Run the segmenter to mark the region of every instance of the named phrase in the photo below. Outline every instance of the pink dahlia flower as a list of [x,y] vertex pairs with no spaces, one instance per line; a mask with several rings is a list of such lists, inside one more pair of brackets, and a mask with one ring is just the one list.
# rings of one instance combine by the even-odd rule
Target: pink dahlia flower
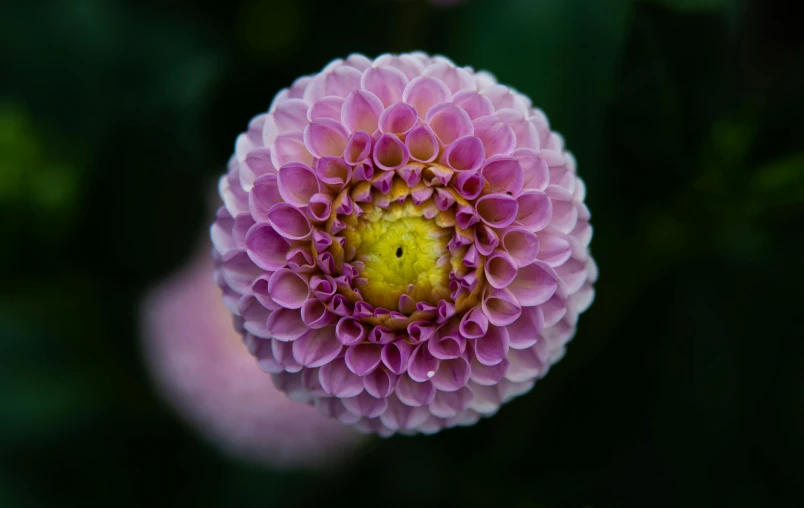
[[220,179],[221,206],[211,230],[218,285],[250,352],[292,399],[315,405],[322,414],[379,434],[436,432],[445,427],[470,424],[497,411],[501,404],[529,390],[563,354],[579,316],[591,303],[597,271],[588,249],[592,233],[581,179],[560,135],[550,131],[545,115],[524,95],[497,83],[493,75],[458,66],[444,58],[414,53],[381,56],[372,61],[359,54],[331,62],[319,74],[302,77],[276,96],[267,113],[256,116],[237,139],[227,174]]
[[254,367],[252,358],[242,346],[242,336],[233,329],[231,314],[221,303],[219,290],[210,278],[211,264],[206,248],[198,258],[151,293],[144,303],[143,344],[147,363],[162,394],[181,414],[213,442],[230,455],[273,466],[290,467],[317,467],[336,460],[345,453],[355,448],[360,441],[358,433],[333,421],[322,419],[313,408],[293,402],[274,388],[266,375]]

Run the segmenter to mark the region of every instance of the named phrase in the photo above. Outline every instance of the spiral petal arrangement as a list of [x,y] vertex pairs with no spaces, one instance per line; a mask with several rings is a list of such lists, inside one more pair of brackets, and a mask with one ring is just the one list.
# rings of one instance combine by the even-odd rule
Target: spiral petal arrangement
[[574,335],[579,314],[592,303],[597,270],[588,248],[592,234],[583,183],[560,135],[550,131],[545,115],[525,96],[497,82],[490,74],[456,66],[446,58],[413,53],[381,56],[372,61],[359,54],[332,62],[316,75],[302,77],[277,95],[267,113],[256,116],[238,140],[219,188],[223,204],[211,229],[217,282],[247,346],[261,369],[273,375],[275,385],[294,400],[315,405],[323,415],[380,435],[430,433],[456,425],[469,425],[497,411],[501,404],[525,392],[564,354],[565,345]]

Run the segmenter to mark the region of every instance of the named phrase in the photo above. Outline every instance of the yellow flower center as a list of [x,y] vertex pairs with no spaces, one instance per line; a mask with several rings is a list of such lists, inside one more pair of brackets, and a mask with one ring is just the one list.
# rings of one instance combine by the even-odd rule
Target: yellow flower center
[[435,305],[441,300],[449,296],[449,281],[450,263],[447,258],[439,263],[439,259],[446,253],[451,231],[437,226],[434,221],[424,218],[422,208],[407,200],[404,204],[395,203],[384,209],[369,206],[354,228],[348,228],[343,234],[346,241],[346,250],[354,249],[356,260],[363,263],[359,277],[366,279],[366,283],[359,287],[365,301],[376,307],[381,307],[391,310],[399,310],[399,299],[402,294],[408,294],[414,302],[423,301]]

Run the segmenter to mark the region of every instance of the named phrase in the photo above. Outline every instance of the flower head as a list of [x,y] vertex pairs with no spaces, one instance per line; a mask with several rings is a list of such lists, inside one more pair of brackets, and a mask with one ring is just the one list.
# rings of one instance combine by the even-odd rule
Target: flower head
[[300,78],[276,96],[268,112],[255,117],[238,140],[219,189],[224,203],[211,230],[218,284],[251,353],[291,399],[314,404],[322,414],[379,434],[431,432],[455,425],[467,425],[496,412],[502,403],[529,390],[563,354],[566,343],[572,338],[579,314],[592,302],[596,269],[587,247],[592,236],[582,183],[560,136],[549,129],[545,115],[523,95],[497,82],[491,74],[458,67],[445,58],[416,54],[383,55],[372,61],[358,54],[331,63],[318,74]]
[[192,262],[149,294],[143,306],[143,345],[148,366],[160,391],[176,410],[222,450],[236,457],[277,467],[319,467],[330,463],[360,443],[360,435],[337,423],[321,418],[313,408],[293,402],[273,387],[270,378],[253,366],[253,360],[241,345],[241,337],[231,325],[231,314],[220,301],[219,291],[210,278],[211,263],[207,248]]

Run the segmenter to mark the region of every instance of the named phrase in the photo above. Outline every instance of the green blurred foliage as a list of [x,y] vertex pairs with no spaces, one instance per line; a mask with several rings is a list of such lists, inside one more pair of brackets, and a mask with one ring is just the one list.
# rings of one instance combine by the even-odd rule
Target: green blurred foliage
[[[798,318],[804,281],[804,122],[804,47],[796,4],[773,0],[468,0],[454,8],[436,8],[424,1],[385,0],[240,2],[189,1],[11,0],[0,4],[0,165],[0,277],[0,506],[135,506],[183,503],[198,506],[412,506],[620,507],[801,506],[804,444],[804,348]],[[596,297],[565,357],[535,389],[474,428],[450,430],[433,437],[378,439],[333,471],[315,473],[269,470],[227,459],[185,427],[154,393],[139,352],[139,306],[144,290],[182,264],[208,226],[211,189],[249,118],[267,107],[274,93],[300,75],[315,72],[332,59],[358,50],[369,55],[415,49],[446,54],[460,64],[487,70],[531,97],[566,139],[586,182],[596,235],[591,246],[601,271]]]

